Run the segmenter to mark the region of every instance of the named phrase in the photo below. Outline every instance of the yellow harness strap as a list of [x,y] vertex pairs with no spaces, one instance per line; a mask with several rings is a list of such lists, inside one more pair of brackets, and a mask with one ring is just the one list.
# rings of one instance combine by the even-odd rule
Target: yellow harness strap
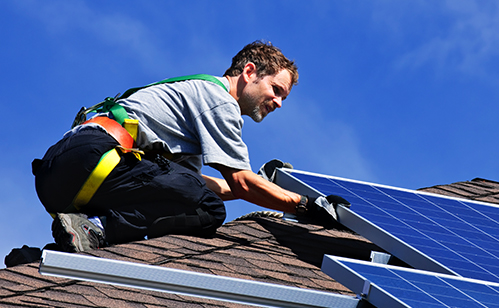
[[89,202],[97,190],[106,178],[116,166],[120,162],[121,158],[116,148],[114,148],[103,155],[97,165],[91,173],[75,197],[73,201],[71,206],[75,208],[78,212],[84,204],[85,205]]
[[122,159],[116,149],[112,149],[104,154],[97,165],[91,173],[73,200],[72,205],[75,209],[79,211],[81,207],[87,204],[93,196],[105,179]]
[[[99,161],[97,165],[93,170],[73,200],[73,201],[63,212],[67,213],[80,211],[78,210],[89,202],[97,190],[106,178],[116,166],[120,162],[121,158],[116,147],[103,155]],[[55,219],[56,215],[54,212],[49,214]]]

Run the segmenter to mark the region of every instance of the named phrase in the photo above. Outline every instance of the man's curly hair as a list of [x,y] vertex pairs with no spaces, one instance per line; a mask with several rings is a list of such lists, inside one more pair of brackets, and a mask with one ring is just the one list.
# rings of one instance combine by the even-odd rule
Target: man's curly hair
[[282,53],[280,49],[274,46],[269,42],[265,42],[259,40],[247,45],[233,57],[231,66],[224,74],[224,76],[237,76],[241,74],[246,64],[252,62],[256,66],[258,78],[279,73],[282,69],[286,69],[291,73],[292,85],[296,85],[298,82],[298,74],[297,67],[294,62],[286,58]]

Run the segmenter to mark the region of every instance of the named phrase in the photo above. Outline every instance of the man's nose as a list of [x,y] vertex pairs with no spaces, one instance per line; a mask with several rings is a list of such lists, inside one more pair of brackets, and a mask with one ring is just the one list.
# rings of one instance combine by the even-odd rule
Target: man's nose
[[275,97],[274,100],[273,100],[277,108],[281,108],[282,106],[282,98],[280,97]]

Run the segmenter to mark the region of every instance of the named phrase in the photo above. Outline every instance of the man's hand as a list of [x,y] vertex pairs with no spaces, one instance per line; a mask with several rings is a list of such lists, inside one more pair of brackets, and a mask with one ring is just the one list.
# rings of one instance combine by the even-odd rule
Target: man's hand
[[330,195],[326,197],[320,196],[316,198],[311,198],[304,196],[308,199],[306,205],[303,207],[297,207],[297,216],[301,216],[308,217],[319,220],[323,222],[331,222],[331,218],[336,221],[337,217],[336,209],[338,205],[342,205],[346,207],[350,207],[351,205],[348,201],[343,198],[339,196],[334,195]]
[[276,159],[274,159],[264,164],[259,170],[257,174],[261,176],[263,178],[271,182],[275,183],[275,173],[277,168],[284,168],[293,169],[293,167],[290,163],[282,162],[283,161]]

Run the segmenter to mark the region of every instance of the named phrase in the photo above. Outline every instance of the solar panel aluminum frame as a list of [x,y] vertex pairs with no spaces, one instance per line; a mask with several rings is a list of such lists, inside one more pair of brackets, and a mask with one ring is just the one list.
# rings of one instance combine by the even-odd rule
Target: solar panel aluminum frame
[[100,258],[78,254],[44,250],[39,269],[40,274],[73,279],[125,286],[135,288],[151,290],[238,303],[263,307],[311,307],[331,307],[352,308],[363,307],[360,300],[353,296],[344,295],[322,291],[306,289],[262,282],[208,274],[123,261]]
[[[439,273],[461,276],[454,271],[391,234],[383,230],[357,214],[352,210],[343,206],[338,206],[337,209],[338,222],[366,238],[391,254],[402,260],[413,267]],[[302,173],[321,177],[325,177],[324,175],[291,169],[278,169],[276,175],[276,184],[286,189],[303,195],[307,195],[311,197],[323,196],[323,194],[297,178],[293,177],[292,173]],[[400,190],[404,189],[358,181],[344,179],[339,177],[330,176],[326,176],[328,178],[343,180],[364,184]],[[417,192],[419,194],[435,196],[435,194],[421,192]],[[438,195],[439,197],[452,198]]]

